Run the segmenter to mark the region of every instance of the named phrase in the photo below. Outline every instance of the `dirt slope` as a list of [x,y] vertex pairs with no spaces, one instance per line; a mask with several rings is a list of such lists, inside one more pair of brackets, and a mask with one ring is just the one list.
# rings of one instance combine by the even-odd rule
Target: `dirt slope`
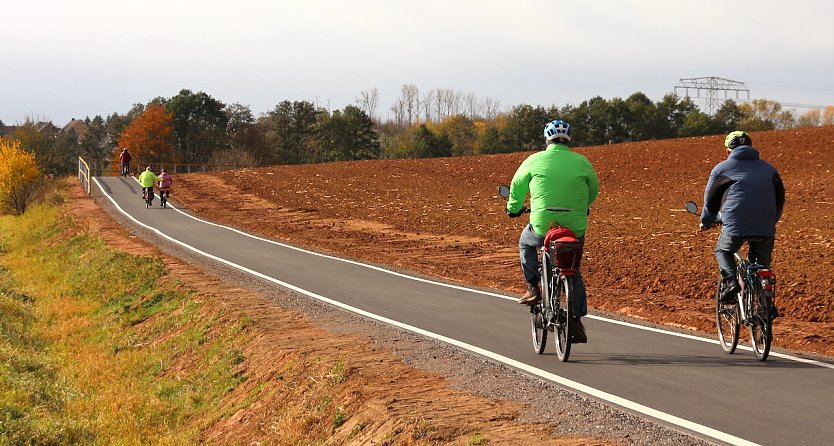
[[[521,292],[522,277],[517,262],[517,237],[525,221],[507,219],[496,191],[499,184],[508,183],[518,165],[529,153],[425,160],[385,160],[237,170],[233,172],[176,176],[175,198],[196,213],[242,229],[349,257],[479,286]],[[712,252],[718,232],[697,233],[697,219],[681,210],[686,200],[700,202],[707,177],[713,166],[724,158],[723,137],[716,136],[623,144],[579,149],[595,166],[601,181],[600,197],[593,207],[583,266],[589,287],[589,305],[599,311],[612,312],[681,328],[714,332],[710,301],[717,272]],[[773,266],[778,274],[778,303],[784,316],[775,323],[775,346],[834,356],[834,297],[830,291],[834,283],[834,173],[834,127],[751,133],[760,154],[779,169],[787,189],[786,209],[779,225]]]

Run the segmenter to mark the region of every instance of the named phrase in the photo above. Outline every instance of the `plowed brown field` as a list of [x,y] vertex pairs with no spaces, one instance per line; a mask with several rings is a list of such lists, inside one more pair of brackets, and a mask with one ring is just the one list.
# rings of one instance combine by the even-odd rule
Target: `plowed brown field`
[[[497,190],[498,184],[507,183],[528,152],[503,155],[417,160],[388,160],[271,167],[221,173],[178,175],[174,198],[196,213],[229,225],[274,238],[352,258],[478,286],[520,292],[523,282],[518,264],[517,237],[526,221],[506,218]],[[576,149],[592,162],[601,180],[600,196],[592,209],[583,268],[589,288],[589,306],[599,311],[617,313],[665,325],[714,332],[711,300],[717,273],[713,253],[718,231],[698,233],[698,219],[682,210],[685,200],[700,202],[710,169],[724,158],[721,136],[643,142]],[[834,299],[831,290],[834,285],[834,126],[786,131],[755,132],[751,135],[762,156],[780,170],[787,191],[786,208],[779,226],[773,266],[778,276],[777,301],[783,316],[775,322],[775,346],[834,356]]]

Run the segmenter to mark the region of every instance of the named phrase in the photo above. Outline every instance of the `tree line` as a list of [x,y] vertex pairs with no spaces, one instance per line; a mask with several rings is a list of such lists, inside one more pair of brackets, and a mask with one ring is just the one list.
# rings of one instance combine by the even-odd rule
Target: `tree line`
[[28,120],[7,137],[19,141],[22,149],[34,154],[42,171],[61,174],[73,171],[78,156],[100,159],[116,159],[122,147],[127,147],[138,161],[145,163],[166,163],[264,165],[313,163],[367,159],[460,156],[536,150],[543,146],[542,130],[544,123],[557,118],[567,121],[573,126],[573,146],[590,146],[643,140],[719,134],[738,129],[753,131],[834,124],[834,107],[811,111],[798,117],[775,101],[758,100],[742,104],[729,99],[712,115],[705,114],[689,99],[670,94],[655,102],[639,91],[624,99],[595,97],[574,105],[569,104],[561,107],[522,104],[503,110],[498,100],[447,89],[419,90],[415,85],[405,84],[385,120],[378,117],[379,91],[375,89],[360,92],[353,104],[334,111],[309,101],[282,101],[272,109],[256,117],[249,106],[237,103],[225,104],[206,93],[184,89],[171,98],[157,97],[144,104],[136,104],[126,113],[84,119],[88,129],[81,135],[45,130],[43,123]]

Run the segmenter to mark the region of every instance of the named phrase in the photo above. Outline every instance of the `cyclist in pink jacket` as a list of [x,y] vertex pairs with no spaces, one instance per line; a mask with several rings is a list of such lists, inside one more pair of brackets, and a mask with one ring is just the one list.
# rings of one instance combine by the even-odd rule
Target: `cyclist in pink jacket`
[[173,180],[172,176],[168,173],[166,169],[162,169],[159,179],[158,188],[159,186],[160,198],[165,194],[166,201],[170,196],[170,192]]

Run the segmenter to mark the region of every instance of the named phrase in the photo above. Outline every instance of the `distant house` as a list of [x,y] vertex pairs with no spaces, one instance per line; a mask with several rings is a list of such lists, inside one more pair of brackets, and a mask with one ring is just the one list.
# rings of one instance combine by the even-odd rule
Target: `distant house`
[[51,122],[47,121],[48,122],[39,122],[35,124],[35,128],[41,133],[46,132],[56,133],[60,130]]
[[76,119],[73,118],[70,122],[65,125],[61,130],[64,133],[73,133],[79,140],[86,133],[90,126],[82,120]]
[[[79,139],[88,131],[89,125],[82,120],[77,119],[73,119],[59,130],[55,125],[48,121],[44,122],[43,121],[35,123],[34,126],[38,132],[58,133],[59,131],[67,134],[72,133]],[[13,135],[21,126],[14,126],[0,125],[0,137],[9,136]]]
[[0,137],[4,137],[5,136],[14,134],[18,128],[18,126],[12,126],[0,125]]

